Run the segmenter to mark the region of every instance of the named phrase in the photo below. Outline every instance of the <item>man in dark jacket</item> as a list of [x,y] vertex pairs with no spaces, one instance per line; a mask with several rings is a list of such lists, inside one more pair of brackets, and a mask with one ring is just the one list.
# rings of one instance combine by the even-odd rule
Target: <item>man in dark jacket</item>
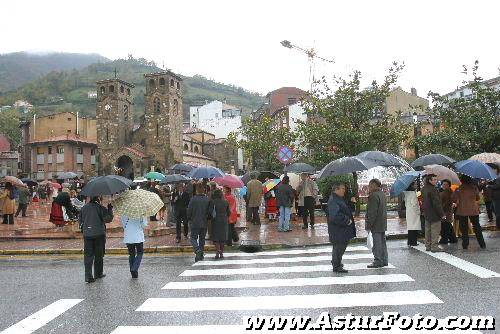
[[187,210],[190,200],[190,196],[188,192],[184,190],[184,186],[181,182],[177,187],[173,194],[173,199],[175,216],[176,228],[176,242],[179,243],[181,239],[181,225],[182,223],[184,237],[188,237],[188,229]]
[[[156,194],[160,196],[160,192],[159,191],[156,187],[157,184],[155,180],[151,179],[150,181],[149,179],[149,184],[147,188],[145,189]],[[150,217],[150,221],[158,221],[156,214]]]
[[189,227],[191,231],[191,243],[195,253],[195,262],[202,260],[204,256],[205,237],[207,229],[207,224],[208,218],[212,216],[209,212],[209,200],[207,196],[205,196],[205,187],[201,184],[196,184],[196,195],[192,197],[191,201],[189,203],[187,211],[187,216],[189,223]]
[[488,187],[491,191],[491,200],[493,205],[493,209],[495,214],[496,220],[496,226],[497,230],[500,230],[500,166],[496,165],[497,164],[492,164],[493,168],[496,172],[497,173],[497,177]]
[[373,245],[372,252],[374,256],[374,261],[367,268],[376,268],[383,267],[388,265],[388,256],[385,233],[387,229],[387,218],[386,197],[381,189],[382,183],[377,179],[372,179],[369,183],[369,192],[365,222],[365,227],[366,231],[371,232],[373,240]]
[[441,228],[441,221],[447,218],[443,209],[439,192],[436,186],[438,180],[436,174],[427,174],[424,180],[424,186],[421,191],[422,197],[422,206],[425,219],[425,245],[427,251],[435,252],[439,252],[443,250],[438,245],[438,240]]
[[344,197],[346,190],[345,184],[337,183],[332,186],[332,194],[329,199],[327,210],[328,225],[329,241],[333,244],[332,253],[332,264],[334,272],[343,273],[349,272],[343,267],[342,261],[342,257],[347,247],[349,241],[356,236],[356,230],[353,221],[352,213],[343,197]]
[[289,177],[284,175],[282,182],[277,188],[276,193],[277,204],[280,213],[279,218],[279,222],[278,231],[282,232],[286,232],[291,231],[290,224],[291,214],[291,210],[294,202],[295,196],[295,192],[293,188],[289,184]]
[[[84,205],[80,213],[79,220],[84,239],[84,254],[85,276],[85,281],[88,283],[92,283],[96,279],[106,277],[103,273],[103,261],[105,245],[106,230],[105,225],[113,220],[112,207],[110,203],[107,208],[101,205],[101,197],[93,197],[89,203]],[[94,267],[94,276],[92,273],[92,267]]]

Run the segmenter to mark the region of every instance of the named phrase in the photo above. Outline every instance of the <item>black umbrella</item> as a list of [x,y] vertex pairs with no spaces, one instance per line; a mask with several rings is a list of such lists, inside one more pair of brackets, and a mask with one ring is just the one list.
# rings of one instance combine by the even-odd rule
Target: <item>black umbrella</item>
[[387,166],[385,167],[391,166],[400,167],[404,166],[401,160],[391,154],[385,152],[377,151],[366,151],[355,156],[362,159],[365,161],[369,160],[377,165],[374,166]]
[[34,180],[28,178],[24,178],[22,179],[21,180],[21,181],[29,186],[37,186],[38,184],[38,182]]
[[306,163],[293,163],[293,164],[286,166],[284,169],[285,172],[291,172],[299,174],[304,173],[309,173],[311,174],[316,172],[316,169],[312,166]]
[[165,175],[165,179],[160,182],[162,184],[172,184],[177,183],[186,182],[190,181],[190,179],[180,174],[174,174],[172,175]]
[[445,155],[439,154],[428,154],[417,159],[411,163],[411,166],[416,169],[423,169],[424,166],[433,165],[448,165],[452,164],[456,162],[455,160]]
[[188,164],[182,163],[178,163],[171,167],[173,168],[169,169],[175,173],[173,174],[186,174],[190,172],[194,169],[194,167]]
[[101,176],[94,179],[84,186],[81,192],[81,195],[91,197],[103,195],[112,195],[118,193],[127,189],[133,184],[133,181],[124,177],[117,175],[108,175],[106,176]]
[[318,175],[318,179],[330,176],[349,174],[355,172],[366,170],[378,166],[377,163],[369,159],[364,159],[356,156],[354,157],[345,157],[332,161],[321,170]]
[[259,181],[263,182],[267,179],[275,179],[279,178],[279,174],[269,171],[250,171],[241,177],[242,182],[246,185],[251,179],[250,175],[254,173],[257,174],[257,178]]

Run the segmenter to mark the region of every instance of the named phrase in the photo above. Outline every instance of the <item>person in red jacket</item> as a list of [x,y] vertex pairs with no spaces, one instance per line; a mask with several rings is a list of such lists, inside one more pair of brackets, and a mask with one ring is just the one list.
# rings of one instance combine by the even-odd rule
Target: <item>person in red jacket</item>
[[231,213],[229,217],[229,223],[227,243],[228,246],[232,246],[232,242],[238,242],[239,238],[235,228],[235,225],[237,221],[238,216],[237,207],[237,202],[235,197],[232,193],[232,189],[228,187],[224,187],[224,196],[226,200],[229,204],[230,211]]

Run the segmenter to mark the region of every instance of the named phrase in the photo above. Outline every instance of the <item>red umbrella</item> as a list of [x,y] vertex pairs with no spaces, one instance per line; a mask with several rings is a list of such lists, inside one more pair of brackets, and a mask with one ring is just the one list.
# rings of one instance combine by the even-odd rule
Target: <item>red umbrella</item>
[[231,188],[242,188],[244,185],[243,181],[237,176],[235,175],[230,174],[226,174],[226,175],[222,177],[218,177],[214,178],[214,180],[217,184],[221,186],[225,186]]
[[63,187],[58,183],[54,182],[50,182],[50,184],[53,188],[60,189]]

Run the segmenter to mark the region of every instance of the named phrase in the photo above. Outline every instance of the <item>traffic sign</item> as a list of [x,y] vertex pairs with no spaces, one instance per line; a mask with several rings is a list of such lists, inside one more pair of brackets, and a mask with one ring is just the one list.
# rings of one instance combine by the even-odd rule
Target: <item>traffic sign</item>
[[288,164],[293,160],[293,156],[294,152],[293,149],[287,146],[281,146],[278,151],[278,159],[284,164]]

